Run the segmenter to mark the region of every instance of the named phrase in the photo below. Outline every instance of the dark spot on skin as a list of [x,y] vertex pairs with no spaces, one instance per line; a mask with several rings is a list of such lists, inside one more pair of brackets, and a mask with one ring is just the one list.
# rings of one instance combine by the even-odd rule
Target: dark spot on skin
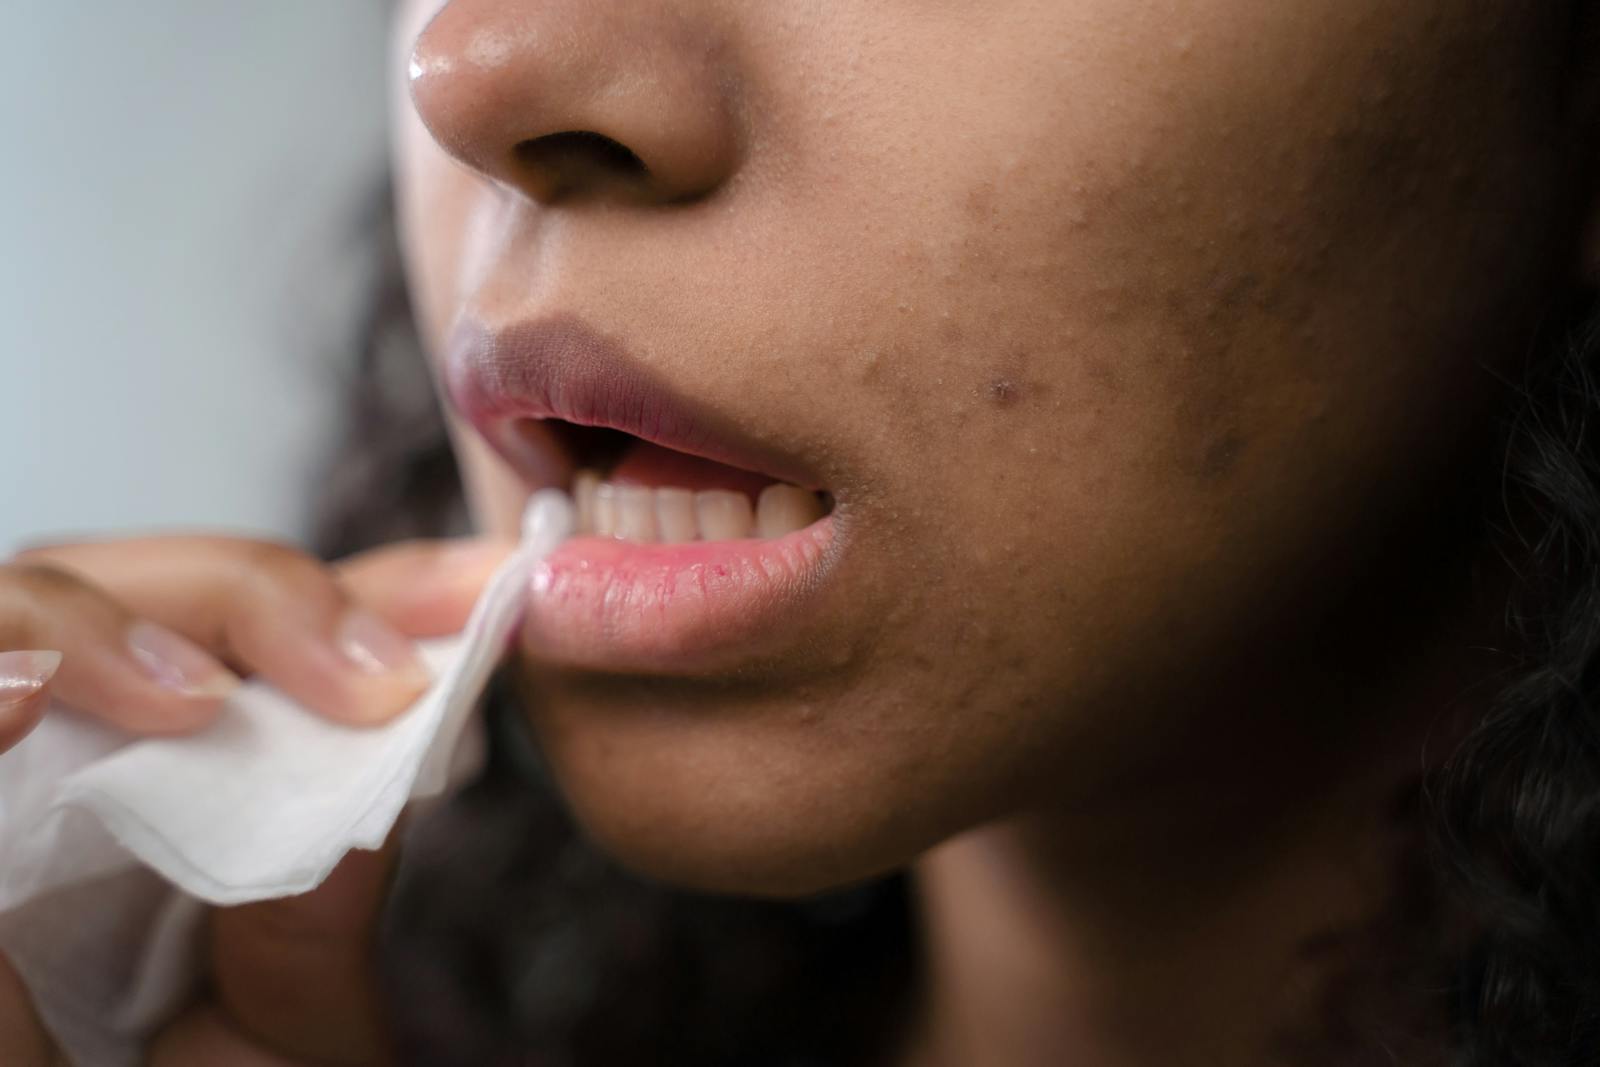
[[1254,297],[1261,288],[1260,278],[1246,271],[1233,274],[1220,273],[1212,279],[1213,302],[1207,312],[1214,317],[1246,305]]
[[996,214],[996,190],[993,182],[983,181],[970,188],[967,194],[965,207],[968,214],[973,220],[988,220]]
[[1002,376],[991,379],[987,387],[987,395],[990,401],[1001,407],[1010,407],[1021,400],[1023,392],[1021,383],[1012,378]]
[[1084,368],[1084,374],[1087,380],[1109,392],[1119,391],[1121,387],[1121,378],[1115,366],[1108,360],[1096,358],[1085,359]]
[[1227,474],[1234,466],[1242,449],[1243,441],[1235,432],[1228,432],[1211,443],[1202,454],[1198,469],[1199,476],[1208,480],[1216,480]]

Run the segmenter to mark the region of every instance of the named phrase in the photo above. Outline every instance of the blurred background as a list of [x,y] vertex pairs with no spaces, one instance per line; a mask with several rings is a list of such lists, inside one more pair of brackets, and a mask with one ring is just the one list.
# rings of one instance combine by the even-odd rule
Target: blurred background
[[337,430],[342,386],[351,373],[348,355],[371,265],[360,222],[372,213],[384,175],[386,4],[383,0],[142,0],[138,3],[0,0],[10,45],[0,72],[0,121],[6,164],[0,171],[0,366],[6,414],[0,422],[0,549],[56,536],[177,527],[239,530],[304,539],[313,478]]

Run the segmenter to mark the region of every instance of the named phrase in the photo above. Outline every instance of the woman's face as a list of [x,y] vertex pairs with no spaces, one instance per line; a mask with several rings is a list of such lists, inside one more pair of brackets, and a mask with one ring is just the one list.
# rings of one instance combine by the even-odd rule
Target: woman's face
[[[800,892],[877,873],[974,824],[1039,805],[1116,803],[1246,715],[1318,715],[1293,703],[1262,711],[1274,684],[1334,647],[1359,657],[1364,635],[1340,614],[1376,558],[1395,562],[1473,453],[1499,374],[1511,373],[1572,223],[1561,62],[1572,12],[1549,0],[1165,0],[816,0],[796,4],[722,0],[416,0],[401,26],[398,163],[409,273],[482,521],[510,533],[526,492],[592,466],[618,485],[759,492],[774,476],[806,489],[782,531],[832,507],[815,525],[763,540],[717,538],[657,547],[592,538],[571,542],[534,585],[521,670],[533,724],[576,814],[627,863],[709,888]],[[604,448],[537,415],[625,429]]]

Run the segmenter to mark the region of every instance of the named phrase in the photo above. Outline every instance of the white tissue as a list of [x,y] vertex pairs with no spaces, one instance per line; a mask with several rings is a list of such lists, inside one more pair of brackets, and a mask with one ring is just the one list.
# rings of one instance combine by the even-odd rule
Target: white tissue
[[565,494],[548,489],[535,495],[527,510],[522,546],[488,581],[462,634],[421,646],[435,682],[416,704],[388,725],[370,729],[346,728],[310,713],[266,684],[250,682],[229,699],[212,728],[183,738],[136,739],[69,710],[53,710],[28,739],[0,757],[0,948],[29,986],[41,1015],[77,1064],[136,1063],[148,1031],[181,999],[194,975],[193,938],[204,903],[237,904],[303,893],[317,886],[350,849],[379,847],[408,800],[438,795],[461,764],[472,710],[516,627],[533,567],[571,532],[573,510]]

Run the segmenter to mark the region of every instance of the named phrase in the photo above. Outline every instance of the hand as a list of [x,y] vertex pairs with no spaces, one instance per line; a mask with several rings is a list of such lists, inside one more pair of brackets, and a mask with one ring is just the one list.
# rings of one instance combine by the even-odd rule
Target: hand
[[[417,542],[377,549],[330,568],[290,548],[235,538],[171,537],[30,549],[0,568],[0,649],[47,649],[61,652],[60,667],[37,684],[0,685],[0,747],[10,747],[35,725],[51,694],[135,733],[185,733],[205,726],[242,673],[257,673],[320,714],[355,725],[380,723],[408,705],[426,684],[409,639],[458,631],[483,583],[512,546],[486,542]],[[303,897],[216,911],[211,920],[215,1002],[187,1014],[160,1042],[155,1063],[171,1065],[382,1061],[382,1036],[367,950],[394,853],[388,848],[379,853],[352,853],[320,889]],[[0,962],[0,1063],[49,1063],[53,1054],[14,975]],[[0,653],[0,678],[8,668],[7,654]]]

